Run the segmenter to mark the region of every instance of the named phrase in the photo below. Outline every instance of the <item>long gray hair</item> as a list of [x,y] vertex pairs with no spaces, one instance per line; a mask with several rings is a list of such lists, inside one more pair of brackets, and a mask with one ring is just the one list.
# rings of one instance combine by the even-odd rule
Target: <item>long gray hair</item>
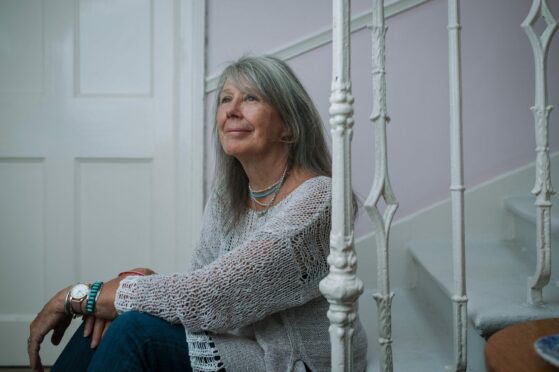
[[[325,141],[324,130],[320,116],[310,97],[290,67],[283,61],[271,56],[245,56],[227,66],[221,75],[218,83],[214,114],[216,119],[219,106],[220,93],[227,79],[241,87],[248,87],[262,98],[266,102],[275,108],[283,121],[289,129],[290,137],[284,141],[288,144],[288,167],[296,165],[317,175],[331,176],[331,157]],[[224,206],[226,226],[228,230],[234,228],[242,215],[246,212],[249,197],[248,190],[248,178],[241,164],[235,157],[225,154],[221,145],[214,124],[214,136],[217,163],[215,180],[219,183],[221,200]]]

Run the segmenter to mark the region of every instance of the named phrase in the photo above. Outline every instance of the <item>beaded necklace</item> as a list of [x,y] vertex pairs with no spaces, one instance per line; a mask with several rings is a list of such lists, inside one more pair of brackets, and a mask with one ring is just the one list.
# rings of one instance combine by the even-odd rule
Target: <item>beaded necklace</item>
[[[251,199],[253,203],[265,208],[265,209],[261,211],[257,211],[257,213],[260,217],[266,213],[270,206],[272,206],[278,194],[280,189],[284,182],[285,178],[287,174],[287,164],[279,180],[267,187],[263,189],[259,190],[253,190],[249,183],[249,194]],[[267,203],[260,202],[258,199],[261,199],[272,194],[273,194],[271,200]]]

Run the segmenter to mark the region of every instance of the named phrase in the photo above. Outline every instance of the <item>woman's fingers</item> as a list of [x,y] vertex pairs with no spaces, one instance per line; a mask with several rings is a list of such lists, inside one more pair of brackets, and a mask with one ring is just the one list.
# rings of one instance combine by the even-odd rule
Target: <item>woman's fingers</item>
[[84,328],[83,337],[89,337],[91,334],[92,333],[94,324],[96,320],[96,318],[92,316],[84,316]]
[[113,322],[109,320],[107,321],[106,321],[101,337],[103,337],[108,329],[110,325]]
[[30,364],[32,371],[44,371],[39,353],[41,344],[43,341],[46,334],[54,327],[53,316],[46,310],[47,306],[46,305],[30,325],[30,335],[27,342],[28,343],[27,348]]
[[57,346],[60,342],[66,330],[70,324],[72,319],[70,316],[63,318],[59,324],[53,329],[53,333],[51,339],[52,344]]
[[41,340],[34,339],[31,335],[28,339],[27,349],[30,362],[30,367],[33,372],[42,372],[44,371],[40,357],[39,352]]
[[59,292],[46,304],[33,321],[30,326],[30,333],[27,348],[30,364],[33,371],[44,371],[39,354],[40,346],[43,341],[45,336],[49,331],[54,330],[53,339],[53,343],[59,342],[62,335],[70,323],[71,319],[64,311],[64,300],[68,289],[64,289]]
[[101,340],[102,336],[104,332],[107,321],[103,319],[95,318],[95,322],[93,328],[92,338],[90,347],[93,348],[97,347]]
[[95,319],[92,330],[93,332],[91,335],[91,348],[93,349],[97,347],[101,341],[101,340],[107,331],[107,330],[111,324],[110,320],[101,319],[92,317],[89,318]]
[[134,268],[129,271],[132,272],[139,272],[145,275],[152,275],[156,273],[151,269],[149,268],[145,268],[141,267],[139,268]]

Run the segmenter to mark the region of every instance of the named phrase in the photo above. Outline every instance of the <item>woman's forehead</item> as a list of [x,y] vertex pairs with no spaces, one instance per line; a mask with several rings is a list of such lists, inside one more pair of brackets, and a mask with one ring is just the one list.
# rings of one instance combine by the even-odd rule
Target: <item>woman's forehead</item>
[[225,81],[221,90],[222,92],[233,89],[237,89],[243,93],[254,93],[263,94],[255,86],[254,84],[244,77],[238,76],[228,77]]

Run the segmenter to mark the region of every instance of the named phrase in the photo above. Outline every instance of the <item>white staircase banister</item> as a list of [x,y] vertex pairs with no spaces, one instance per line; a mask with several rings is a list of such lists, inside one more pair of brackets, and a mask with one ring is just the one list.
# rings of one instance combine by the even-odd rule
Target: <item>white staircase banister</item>
[[351,179],[351,145],[353,121],[353,98],[351,94],[350,67],[350,0],[333,0],[333,71],[330,112],[333,163],[332,168],[332,223],[330,239],[330,254],[327,261],[330,266],[329,274],[320,282],[320,290],[329,303],[328,317],[330,321],[331,359],[331,370],[337,372],[352,372],[352,337],[354,333],[354,322],[357,317],[356,301],[363,291],[363,284],[356,274],[357,261],[353,244],[353,213]]
[[[536,231],[537,265],[535,274],[528,281],[528,303],[539,305],[543,303],[543,288],[549,283],[551,272],[551,234],[550,230],[551,218],[551,196],[555,193],[551,183],[549,149],[549,115],[552,109],[547,100],[547,56],[551,40],[558,27],[557,22],[550,11],[546,0],[534,0],[529,13],[522,25],[530,41],[533,50],[535,66],[535,102],[532,108],[535,122],[536,152],[536,178],[534,187],[531,192],[537,197],[535,203],[537,210]],[[540,17],[544,18],[547,26],[541,35],[536,34],[533,27]]]
[[465,262],[464,186],[463,173],[462,112],[461,48],[460,0],[448,0],[449,70],[450,114],[450,144],[451,184],[450,188],[452,215],[452,239],[453,261],[454,291],[452,298],[453,303],[454,341],[454,365],[451,370],[458,371],[466,371],[467,365],[467,326],[468,322],[467,313],[466,279]]
[[[380,353],[379,357],[380,371],[389,372],[393,371],[392,340],[392,322],[391,309],[393,294],[390,288],[389,251],[389,235],[392,219],[398,207],[398,202],[392,190],[388,173],[386,128],[389,121],[386,102],[385,39],[387,28],[385,24],[384,7],[384,0],[373,0],[372,11],[372,59],[373,111],[371,117],[374,131],[375,151],[375,173],[372,187],[364,206],[373,223],[375,233],[377,253],[377,292],[373,295],[377,304]],[[385,208],[383,213],[377,206],[381,198],[384,198]]]

